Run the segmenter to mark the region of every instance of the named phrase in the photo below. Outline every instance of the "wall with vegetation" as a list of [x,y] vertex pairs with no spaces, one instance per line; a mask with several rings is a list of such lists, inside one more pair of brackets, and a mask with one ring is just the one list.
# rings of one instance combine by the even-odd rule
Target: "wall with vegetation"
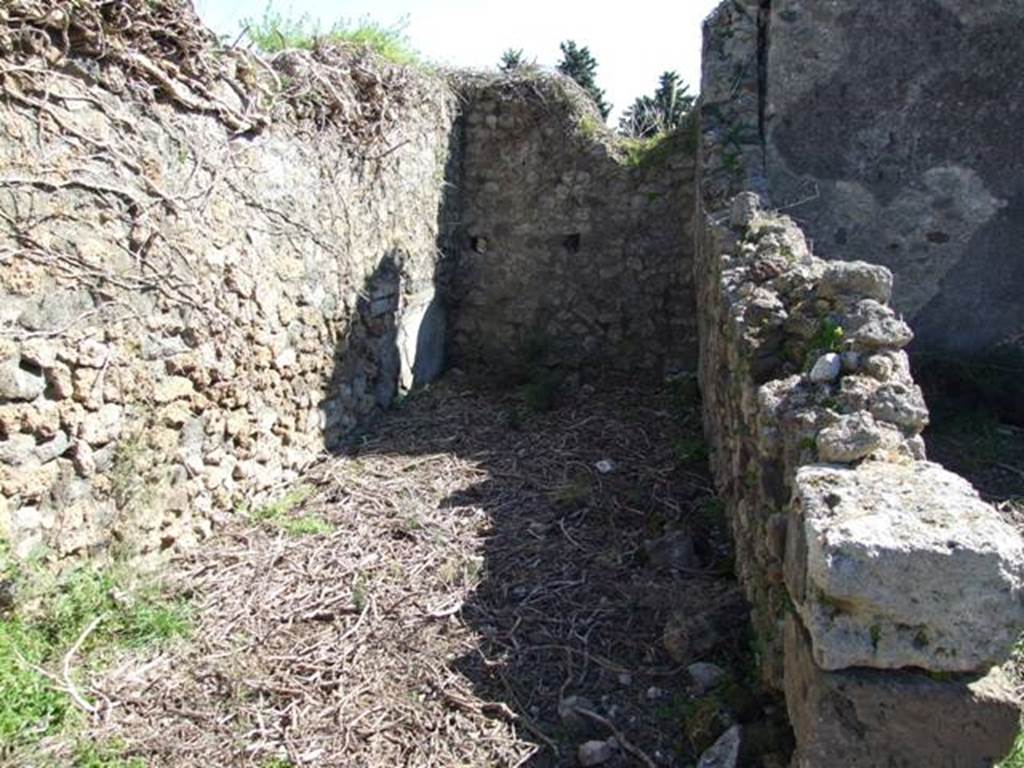
[[581,370],[586,376],[607,372],[694,370],[696,359],[696,335],[692,282],[693,132],[689,129],[660,140],[639,141],[615,140],[584,93],[568,79],[514,74],[500,78],[471,80],[466,86],[464,163],[461,185],[463,211],[452,297],[455,321],[452,340],[453,357],[458,364],[555,365]]
[[706,22],[696,267],[705,427],[712,445],[712,467],[734,531],[738,575],[750,599],[765,683],[783,690],[797,742],[796,766],[989,765],[1010,751],[1019,723],[1017,697],[1002,669],[1024,624],[1024,544],[1016,528],[961,478],[926,460],[921,434],[929,415],[904,351],[914,334],[890,306],[894,279],[888,268],[863,261],[827,261],[812,254],[811,241],[792,219],[773,211],[763,143],[764,59],[769,8],[756,1],[729,0]]
[[265,58],[215,45],[191,12],[173,4],[66,5],[66,13],[40,16],[30,2],[6,9],[0,32],[0,265],[0,533],[21,557],[43,551],[57,559],[122,548],[133,553],[157,553],[203,539],[220,520],[277,493],[313,462],[388,406],[397,395],[440,374],[448,345],[457,364],[501,368],[510,362],[617,371],[693,368],[696,343],[688,228],[692,203],[693,135],[625,145],[611,143],[581,91],[565,78],[533,74],[491,78],[430,73],[342,45],[286,50]]
[[4,29],[8,51],[0,66],[0,533],[22,557],[41,549],[56,557],[93,554],[119,544],[136,553],[158,552],[203,538],[217,521],[262,496],[272,496],[339,439],[390,403],[398,391],[437,375],[443,354],[444,314],[435,296],[447,224],[444,181],[455,119],[454,98],[442,80],[351,51],[289,52],[261,62],[250,55],[215,51],[197,21],[186,21],[172,38],[187,51],[168,51],[162,38],[144,32],[101,60],[89,39],[87,19],[71,16],[73,48],[65,54],[51,20],[14,7]]

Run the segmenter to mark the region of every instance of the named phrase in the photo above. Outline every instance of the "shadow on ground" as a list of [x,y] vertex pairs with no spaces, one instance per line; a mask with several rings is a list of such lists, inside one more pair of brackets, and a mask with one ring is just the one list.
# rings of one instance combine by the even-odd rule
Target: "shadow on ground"
[[[550,410],[537,411],[533,397],[456,377],[405,402],[347,457],[455,455],[475,467],[479,477],[441,499],[439,509],[453,516],[479,516],[484,520],[462,602],[447,606],[452,624],[466,627],[478,643],[448,665],[472,684],[476,704],[452,698],[452,706],[475,706],[510,723],[525,749],[518,764],[532,767],[574,765],[581,742],[612,739],[608,765],[689,765],[735,720],[746,723],[745,765],[784,764],[788,743],[777,700],[756,695],[755,662],[744,605],[731,574],[731,555],[722,508],[713,493],[700,432],[699,410],[683,385],[561,389],[543,402]],[[700,697],[685,666],[701,661],[712,662],[726,671],[721,681]]]
[[[731,555],[722,510],[711,490],[696,404],[681,386],[546,387],[543,399],[520,389],[494,390],[453,375],[399,403],[361,440],[315,467],[271,504],[237,516],[218,535],[172,565],[169,583],[194,609],[194,632],[182,645],[127,659],[90,684],[89,695],[105,704],[89,728],[89,737],[153,768],[216,765],[261,768],[572,766],[582,743],[604,752],[604,766],[688,766],[735,721],[743,724],[744,766],[785,766],[789,738],[779,701],[758,694],[745,605],[731,576]],[[699,692],[686,667],[698,661],[716,664],[718,677]]]

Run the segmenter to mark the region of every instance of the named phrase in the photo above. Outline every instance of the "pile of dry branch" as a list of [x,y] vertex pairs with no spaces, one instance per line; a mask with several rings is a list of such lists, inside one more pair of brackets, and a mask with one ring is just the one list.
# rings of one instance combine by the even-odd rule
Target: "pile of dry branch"
[[[615,740],[609,767],[680,765],[694,755],[680,731],[690,678],[663,646],[662,631],[671,608],[727,601],[736,588],[708,555],[699,568],[664,571],[645,544],[668,529],[702,530],[711,492],[700,464],[681,464],[674,443],[697,435],[697,414],[681,421],[668,394],[625,389],[599,393],[579,392],[553,412],[531,415],[517,398],[442,385],[402,406],[356,451],[327,461],[307,477],[303,502],[265,514],[263,523],[241,522],[177,565],[173,584],[196,605],[196,631],[189,643],[152,658],[131,658],[82,693],[98,704],[90,735],[101,743],[116,743],[151,766],[497,766],[573,765],[578,745],[589,739]],[[699,656],[730,664],[736,640],[723,635],[720,646]]]
[[262,131],[274,121],[337,130],[355,153],[368,156],[378,153],[407,108],[421,106],[426,89],[448,89],[442,80],[382,60],[363,47],[320,41],[311,51],[288,50],[267,58],[243,48],[223,46],[201,23],[188,0],[13,0],[0,9],[0,94],[15,97],[30,93],[45,95],[44,76],[47,70],[63,67],[81,71],[114,93],[127,93],[144,101],[165,100],[185,110],[214,116],[236,134]]

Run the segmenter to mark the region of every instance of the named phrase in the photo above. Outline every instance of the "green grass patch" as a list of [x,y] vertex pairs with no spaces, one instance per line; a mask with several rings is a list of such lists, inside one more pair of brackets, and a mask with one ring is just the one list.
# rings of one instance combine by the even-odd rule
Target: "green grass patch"
[[334,526],[322,518],[316,515],[311,514],[300,517],[284,520],[279,523],[281,529],[291,536],[318,535],[323,535],[328,534],[334,531]]
[[998,768],[1024,768],[1024,731],[1017,738],[1011,752],[1003,761],[998,764]]
[[356,22],[340,20],[325,28],[320,23],[307,14],[294,18],[287,17],[273,9],[269,3],[260,19],[247,18],[242,22],[250,39],[257,48],[266,53],[274,53],[289,49],[310,49],[326,45],[349,45],[366,49],[394,64],[414,64],[418,59],[405,32],[407,22],[401,21],[389,26],[365,17]]
[[297,516],[292,513],[313,495],[314,490],[311,486],[300,485],[282,497],[271,503],[255,509],[250,515],[253,520],[278,528],[291,536],[322,535],[334,532],[334,526],[319,515],[312,512]]
[[671,157],[678,154],[695,155],[698,142],[698,128],[696,118],[691,113],[678,129],[669,133],[662,133],[648,138],[621,138],[618,145],[623,149],[625,165],[635,168],[644,168],[663,164]]
[[826,318],[820,322],[813,337],[809,340],[804,358],[804,370],[808,372],[822,355],[830,353],[838,353],[842,351],[842,345],[844,337],[844,329],[831,318]]
[[257,521],[276,521],[286,516],[313,495],[313,489],[309,486],[301,485],[274,501],[253,510],[250,516]]
[[74,768],[147,768],[144,760],[139,757],[124,757],[125,746],[121,742],[112,741],[101,744],[91,743],[85,743],[78,745],[74,753],[73,764]]
[[584,113],[580,119],[577,128],[580,135],[587,141],[592,141],[597,139],[608,132],[607,126],[601,122],[599,118],[589,113]]
[[[0,619],[0,753],[29,746],[43,737],[75,730],[81,719],[68,694],[43,672],[61,676],[64,657],[75,647],[70,666],[76,683],[109,660],[118,649],[159,646],[190,633],[192,623],[190,608],[184,601],[168,599],[157,584],[135,584],[124,565],[103,569],[87,565],[56,579],[35,566],[17,570],[16,580],[18,600],[12,612]],[[73,765],[132,767],[132,762],[118,761],[96,746]],[[9,560],[0,555],[5,573],[13,570]]]

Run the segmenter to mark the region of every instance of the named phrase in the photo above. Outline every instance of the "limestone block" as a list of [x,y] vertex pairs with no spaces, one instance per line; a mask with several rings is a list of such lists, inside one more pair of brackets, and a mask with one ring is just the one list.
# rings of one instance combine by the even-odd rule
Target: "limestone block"
[[739,762],[742,736],[741,726],[733,725],[701,756],[696,768],[736,768]]
[[21,404],[21,417],[22,429],[35,435],[40,439],[52,438],[59,433],[61,425],[61,413],[57,402],[43,399],[30,404]]
[[887,421],[918,433],[929,423],[929,413],[920,389],[916,384],[889,383],[881,386],[875,391],[871,405],[871,412],[878,420]]
[[52,439],[35,447],[34,451],[34,455],[37,460],[42,463],[53,460],[66,452],[70,445],[70,440],[65,432],[61,431],[55,434]]
[[889,302],[892,294],[893,282],[892,273],[885,267],[861,261],[829,261],[826,266],[818,286],[818,294],[824,297],[837,298],[848,296],[858,296],[873,299],[884,304]]
[[881,444],[881,434],[872,416],[868,413],[859,412],[841,417],[837,422],[819,432],[816,441],[819,459],[827,463],[846,463],[856,461],[867,456]]
[[77,363],[81,366],[95,368],[101,368],[109,361],[111,354],[111,347],[93,338],[89,338],[82,341],[78,347]]
[[35,457],[36,441],[30,434],[14,433],[6,440],[0,441],[0,462],[13,466],[21,466],[40,463]]
[[730,212],[730,224],[735,228],[746,228],[751,224],[760,212],[761,208],[761,202],[759,196],[753,192],[743,192],[736,196],[731,203]]
[[115,404],[106,404],[96,411],[88,414],[82,421],[79,437],[91,446],[103,446],[115,439],[121,433],[123,408]]
[[191,396],[194,392],[194,387],[192,382],[187,378],[179,376],[169,376],[158,382],[154,390],[153,398],[156,402],[162,404],[185,398]]
[[72,375],[74,399],[89,409],[98,409],[103,402],[103,388],[100,381],[101,371],[97,369],[78,367],[73,370]]
[[53,396],[59,399],[71,398],[74,393],[74,381],[70,368],[62,363],[58,362],[46,370],[46,377],[49,383],[52,388]]
[[47,292],[26,307],[19,318],[19,323],[25,328],[32,331],[53,330],[69,327],[84,314],[93,308],[93,301],[88,291],[55,290]]
[[792,763],[793,768],[822,768],[829,766],[848,768],[881,768],[890,766],[963,768],[993,765],[1010,750],[1018,730],[1019,712],[1014,693],[1003,672],[997,668],[985,676],[939,682],[922,673],[903,671],[852,670],[826,673],[815,664],[808,635],[795,617],[788,617],[785,630],[785,686],[787,706],[798,745]]
[[795,503],[787,530],[785,579],[796,608],[811,636],[815,661],[827,671],[856,666],[892,669],[911,666],[938,671],[968,672],[987,668],[1006,659],[1024,624],[1024,544],[1019,533],[976,493],[967,481],[930,462],[887,463],[866,461],[855,469],[810,465],[797,471],[794,493]]
[[811,382],[818,383],[825,383],[834,381],[840,376],[842,368],[841,359],[839,355],[835,353],[827,353],[818,358],[809,372],[808,377]]
[[28,339],[22,346],[21,351],[22,358],[39,367],[45,369],[53,367],[57,362],[57,346],[52,341],[42,338]]
[[872,299],[862,299],[844,322],[844,329],[855,344],[866,349],[900,349],[908,345],[914,338],[914,334],[908,325],[887,307]]
[[57,480],[60,472],[57,462],[50,462],[39,466],[28,468],[22,467],[15,470],[6,467],[0,466],[0,491],[7,496],[20,496],[22,501],[35,500],[46,494]]
[[44,393],[46,386],[46,382],[43,376],[20,367],[18,360],[13,358],[0,362],[0,400],[25,401],[33,400]]

